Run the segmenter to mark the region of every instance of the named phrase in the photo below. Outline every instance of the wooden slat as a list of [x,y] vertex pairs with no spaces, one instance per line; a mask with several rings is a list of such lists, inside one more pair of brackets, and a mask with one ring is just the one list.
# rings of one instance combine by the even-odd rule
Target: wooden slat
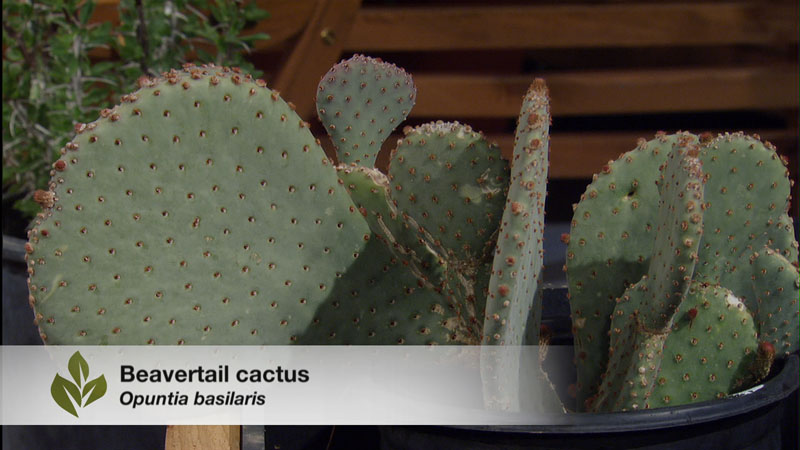
[[[565,179],[572,178],[587,178],[598,172],[608,161],[615,160],[622,154],[635,148],[640,138],[651,139],[655,136],[656,130],[639,132],[598,132],[576,133],[554,133],[551,137],[549,177]],[[796,145],[797,135],[795,130],[758,130],[749,132],[760,135],[762,139],[779,144],[778,151],[782,151],[782,145],[792,142]],[[498,143],[505,158],[509,158],[512,153],[514,137],[509,135],[489,135],[489,140]],[[691,130],[698,132],[705,130]]]
[[281,92],[284,98],[292,100],[296,106],[297,113],[302,117],[313,117],[315,108],[314,101],[315,90],[320,79],[340,57],[343,43],[350,31],[354,16],[361,6],[361,0],[318,0],[314,13],[299,40],[295,45],[288,59],[283,65],[272,87]]
[[[797,67],[792,64],[768,67],[667,69],[661,70],[591,71],[565,73],[536,74],[545,79],[550,89],[553,116],[600,114],[615,114],[690,111],[714,111],[752,109],[790,109],[798,107],[798,84],[800,80]],[[534,76],[440,75],[423,73],[413,76],[418,89],[417,104],[412,113],[416,117],[484,117],[517,117],[521,99]]]
[[[551,136],[549,177],[555,179],[589,178],[600,170],[608,161],[617,159],[620,155],[635,148],[640,138],[652,139],[658,130],[644,130],[642,131],[595,132],[568,132],[564,133],[554,132]],[[797,151],[798,130],[788,129],[769,129],[767,130],[746,130],[750,134],[759,134],[761,138],[777,145],[779,153],[787,155]],[[513,151],[514,136],[510,134],[489,134],[486,139],[499,145],[504,158],[509,159]],[[395,133],[385,142],[375,166],[385,172],[389,162],[389,155],[401,135]],[[323,143],[327,145],[327,138],[323,138]],[[707,130],[690,130],[696,132],[702,132]]]
[[270,17],[260,22],[243,34],[266,33],[270,35],[270,40],[256,42],[253,51],[268,50],[282,45],[287,41],[301,34],[304,28],[308,23],[314,11],[316,0],[258,0],[257,2],[260,7],[270,13]]
[[241,446],[241,426],[168,426],[166,435],[165,446],[165,450],[198,450],[203,449],[226,450],[239,450]]
[[[594,47],[644,47],[678,45],[720,45],[743,44],[766,45],[798,42],[798,4],[784,1],[776,3],[751,1],[696,4],[618,4],[473,7],[362,8],[354,19],[352,31],[344,43],[343,49],[362,52],[381,51],[423,51],[440,50]],[[264,32],[272,35],[270,40],[257,42],[254,51],[270,50],[281,46],[302,32],[314,11],[316,0],[258,0],[259,6],[271,13],[271,17],[259,23],[246,33]],[[91,21],[118,23],[117,0],[99,0]]]
[[366,8],[359,13],[344,48],[360,51],[419,51],[506,48],[624,47],[687,45],[772,44],[782,42],[798,42],[798,2],[759,2],[690,3],[598,4],[480,7],[464,7]]

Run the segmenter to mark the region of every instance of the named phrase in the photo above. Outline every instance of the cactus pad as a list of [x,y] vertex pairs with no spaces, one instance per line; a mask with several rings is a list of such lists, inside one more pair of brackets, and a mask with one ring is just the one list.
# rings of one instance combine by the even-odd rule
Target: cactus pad
[[771,145],[741,133],[721,135],[703,144],[700,155],[706,179],[706,197],[705,211],[706,231],[700,253],[699,279],[712,283],[718,283],[731,262],[749,249],[754,252],[766,244],[774,223],[780,221],[788,209],[790,186],[787,169]]
[[124,103],[105,112],[99,121],[78,127],[79,134],[56,163],[48,203],[29,234],[30,297],[43,338],[52,344],[290,344],[305,332],[341,276],[357,259],[371,232],[336,177],[335,171],[304,123],[278,95],[251,78],[226,68],[189,66],[158,79],[142,79],[139,92],[123,97]]
[[478,260],[491,253],[492,235],[497,229],[504,204],[508,181],[508,168],[497,146],[487,142],[484,136],[459,123],[436,122],[409,129],[392,154],[389,173],[392,190],[391,196],[402,214],[415,222],[424,239],[444,257],[463,261]]
[[703,176],[697,156],[698,151],[694,143],[687,139],[669,152],[659,180],[659,203],[656,230],[656,240],[647,275],[628,289],[618,300],[611,320],[610,335],[609,360],[596,398],[590,400],[587,406],[599,410],[612,410],[643,407],[643,400],[653,388],[656,374],[660,366],[663,346],[668,338],[674,315],[689,289],[702,233]]
[[[528,324],[532,309],[539,310],[539,306],[534,303],[541,286],[543,251],[544,210],[548,167],[550,113],[548,90],[543,80],[537,79],[530,87],[524,98],[515,135],[511,180],[500,227],[493,261],[484,326],[484,343],[499,345],[523,345],[526,324],[538,330],[538,315],[534,315],[534,323]],[[535,335],[533,344],[538,344],[538,335]]]
[[754,297],[750,303],[750,309],[754,312],[760,334],[760,340],[772,343],[777,355],[787,355],[798,350],[798,346],[800,322],[798,306],[798,299],[800,295],[800,282],[798,276],[798,268],[783,255],[765,246],[760,252],[753,253],[750,258],[750,269]]
[[757,381],[759,372],[756,357],[758,345],[754,323],[744,304],[728,290],[720,287],[707,286],[694,282],[689,289],[669,333],[648,335],[636,331],[634,307],[636,300],[645,298],[633,292],[645,292],[640,283],[627,290],[632,294],[620,300],[620,305],[628,305],[617,310],[613,316],[611,331],[612,346],[622,350],[613,352],[597,400],[590,405],[594,412],[654,408],[715,399],[746,388]]
[[[515,410],[527,402],[518,386],[530,377],[544,379],[541,372],[521,374],[522,348],[517,346],[538,344],[538,336],[541,308],[544,214],[548,165],[550,114],[548,90],[543,80],[536,79],[525,94],[516,130],[508,195],[498,234],[489,284],[483,328],[483,344],[490,346],[510,346],[506,350],[495,351],[489,347],[481,354],[481,368],[484,385],[484,402],[494,409]],[[534,384],[542,389],[534,395],[542,408],[547,408],[554,394],[540,380]]]
[[754,322],[744,304],[727,289],[719,287],[703,287],[699,283],[693,285],[677,316],[672,330],[664,345],[663,358],[654,388],[647,401],[646,407],[672,406],[715,399],[748,388],[760,379],[757,358],[759,348]]
[[356,55],[335,65],[322,79],[318,87],[316,98],[318,115],[332,139],[340,163],[346,164],[355,163],[368,167],[372,167],[382,144],[393,130],[407,117],[415,102],[416,92],[411,76],[402,69],[380,60],[360,55]]

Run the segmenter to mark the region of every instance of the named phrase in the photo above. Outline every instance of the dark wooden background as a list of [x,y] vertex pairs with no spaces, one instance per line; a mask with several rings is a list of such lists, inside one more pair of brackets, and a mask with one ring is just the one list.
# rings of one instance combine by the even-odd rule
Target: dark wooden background
[[[413,125],[436,119],[461,121],[483,131],[509,155],[521,98],[533,77],[543,77],[550,87],[553,118],[548,212],[554,220],[569,220],[570,205],[577,200],[589,178],[611,159],[634,148],[638,137],[652,138],[656,131],[745,131],[771,141],[788,160],[793,179],[798,179],[798,105],[800,101],[798,67],[798,2],[783,0],[630,1],[482,1],[302,0],[258,0],[273,16],[253,26],[252,32],[268,32],[273,39],[260,42],[249,58],[264,72],[267,83],[296,105],[302,117],[315,124],[314,130],[328,146],[314,113],[313,96],[320,77],[336,62],[356,52],[393,62],[412,73],[418,89],[417,104],[407,122]],[[116,20],[116,0],[101,0],[95,20]],[[384,152],[378,167],[386,166],[388,152]],[[388,139],[386,147],[394,146],[395,139]],[[792,212],[797,222],[797,205]]]

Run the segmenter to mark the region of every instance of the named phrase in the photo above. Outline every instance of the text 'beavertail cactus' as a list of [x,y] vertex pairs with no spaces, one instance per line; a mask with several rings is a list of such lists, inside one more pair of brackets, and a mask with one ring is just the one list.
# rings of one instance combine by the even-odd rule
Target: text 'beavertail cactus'
[[357,56],[336,65],[321,81],[317,93],[318,115],[333,139],[341,165],[336,167],[325,155],[307,125],[277,93],[236,69],[189,65],[155,79],[141,78],[139,91],[123,97],[122,104],[104,111],[99,121],[76,126],[77,135],[54,165],[50,189],[36,194],[43,208],[29,234],[28,253],[30,299],[43,340],[53,344],[501,344],[520,344],[525,335],[535,343],[538,337],[538,306],[533,303],[540,277],[549,116],[545,83],[537,80],[525,100],[511,173],[498,148],[465,124],[437,122],[407,129],[395,148],[387,175],[372,167],[380,146],[409,113],[417,96],[411,77],[404,70],[372,58]]
[[571,300],[579,405],[590,411],[641,409],[707,400],[742,390],[766,376],[773,359],[798,350],[798,247],[787,211],[790,198],[789,173],[771,145],[739,133],[700,138],[686,132],[671,135],[660,134],[606,166],[587,189],[574,212],[566,265]]

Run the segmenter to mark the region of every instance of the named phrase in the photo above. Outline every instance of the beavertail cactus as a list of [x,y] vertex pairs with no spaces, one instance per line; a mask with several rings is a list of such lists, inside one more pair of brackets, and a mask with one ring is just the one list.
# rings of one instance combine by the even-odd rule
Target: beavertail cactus
[[[798,349],[797,245],[787,212],[790,186],[786,169],[770,145],[740,133],[700,139],[686,132],[670,136],[661,134],[611,163],[593,181],[577,206],[568,247],[567,264],[576,348],[580,404],[591,411],[644,408],[704,400],[739,390],[765,376],[764,361],[771,357],[750,357],[771,347],[781,356]],[[683,209],[688,216],[671,227],[659,226],[667,200],[666,183],[677,159],[694,168],[693,184],[699,187],[700,203]],[[670,350],[677,355],[698,353],[703,366],[683,374],[684,379],[727,380],[693,392],[691,396],[676,396],[671,366],[665,364]],[[694,353],[684,349],[686,339],[677,339],[694,326],[680,326],[688,316],[690,325],[702,312],[715,311],[720,323],[708,327],[708,333],[722,333],[717,343],[698,337],[689,338]],[[705,363],[719,357],[725,348],[725,374]],[[661,171],[658,195],[651,191],[642,199],[642,188],[658,179]],[[742,320],[721,322],[733,304]],[[669,267],[668,284],[652,285],[655,277]],[[702,229],[702,238],[679,237],[696,226]],[[650,161],[633,170],[625,170],[639,161]],[[654,207],[656,198],[661,198],[661,209]],[[661,296],[664,287],[673,294]],[[670,264],[657,263],[667,257]]]
[[[142,77],[139,91],[123,97],[122,104],[105,111],[97,122],[76,126],[77,136],[63,149],[48,190],[36,194],[43,208],[29,234],[28,253],[30,299],[43,340],[55,344],[479,344],[483,339],[492,264],[503,208],[518,216],[518,200],[506,203],[510,171],[497,148],[464,124],[436,122],[407,130],[393,154],[388,177],[372,166],[380,146],[409,113],[417,95],[410,76],[393,65],[359,55],[336,65],[321,81],[317,93],[318,114],[337,147],[340,166],[334,167],[293,107],[260,81],[231,68],[189,65],[154,79]],[[504,296],[507,309],[515,312],[505,323],[519,342],[532,301],[524,296],[535,291],[541,251],[527,249],[519,258],[526,287]],[[526,182],[536,186],[535,203],[526,203],[524,217],[540,231],[546,161],[546,112],[539,112],[545,131],[535,148],[538,162],[527,165]],[[530,238],[530,248],[540,248],[540,238]]]

